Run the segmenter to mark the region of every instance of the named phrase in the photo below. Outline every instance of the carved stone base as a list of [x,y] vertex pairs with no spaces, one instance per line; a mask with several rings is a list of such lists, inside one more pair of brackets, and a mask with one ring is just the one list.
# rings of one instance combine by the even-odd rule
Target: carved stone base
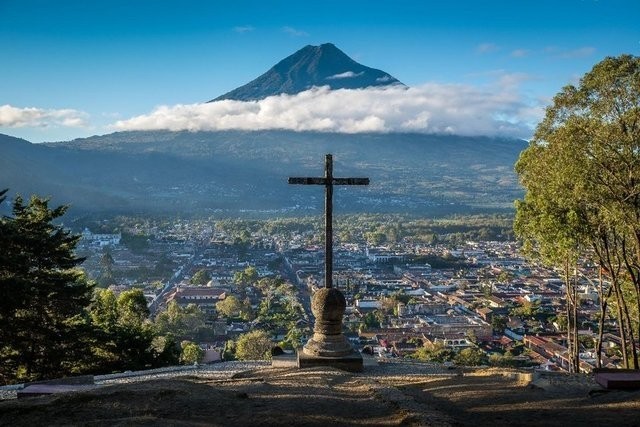
[[359,373],[363,368],[362,356],[354,350],[349,342],[342,332],[342,321],[346,306],[344,295],[336,288],[325,288],[317,291],[312,297],[312,311],[315,317],[314,332],[313,336],[302,349],[298,349],[298,367],[302,368],[314,366],[329,366]]
[[363,357],[357,352],[352,350],[350,354],[340,357],[328,357],[316,356],[307,354],[300,348],[297,352],[298,358],[297,360],[298,368],[323,367],[331,367],[351,372],[363,372]]
[[304,347],[303,352],[307,355],[311,356],[334,357],[340,357],[349,355],[354,351],[350,343],[343,334],[335,335],[327,335],[316,333],[313,336]]

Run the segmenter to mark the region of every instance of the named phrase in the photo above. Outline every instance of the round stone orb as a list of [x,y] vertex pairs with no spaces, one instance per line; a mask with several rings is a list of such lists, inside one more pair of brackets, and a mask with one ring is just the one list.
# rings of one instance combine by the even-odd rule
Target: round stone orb
[[346,301],[342,292],[335,288],[322,288],[313,295],[311,307],[313,313],[316,318],[325,321],[335,321],[341,323],[346,307]]

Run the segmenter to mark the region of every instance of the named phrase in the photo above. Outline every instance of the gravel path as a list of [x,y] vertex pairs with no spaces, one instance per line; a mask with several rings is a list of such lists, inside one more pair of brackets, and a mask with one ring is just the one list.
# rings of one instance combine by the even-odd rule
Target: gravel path
[[375,377],[380,375],[387,376],[391,375],[398,376],[425,376],[423,375],[436,376],[440,375],[447,376],[453,376],[458,374],[457,369],[450,369],[438,363],[420,362],[406,361],[408,360],[398,361],[384,361],[380,360],[375,363],[365,365],[363,375]]
[[[188,366],[176,366],[140,371],[129,371],[121,373],[104,375],[95,375],[94,380],[96,385],[101,385],[124,384],[144,381],[156,379],[165,379],[187,375],[200,377],[204,379],[228,379],[237,373],[270,366],[270,362],[266,361],[249,361],[245,362],[235,361],[231,361],[208,365]],[[17,398],[17,392],[24,388],[24,384],[8,385],[0,387],[0,400],[13,399]]]
[[[124,384],[159,379],[168,379],[187,375],[212,380],[219,380],[230,379],[237,373],[271,367],[271,361],[231,361],[207,365],[189,366],[176,366],[140,371],[129,371],[121,373],[104,375],[95,375],[94,380],[95,384],[100,386],[118,384]],[[402,361],[378,361],[374,359],[365,364],[364,372],[354,375],[362,376],[376,380],[384,379],[389,382],[394,376],[397,381],[409,380],[413,377],[427,376],[453,376],[458,373],[454,370],[450,370],[438,363],[425,363]],[[24,384],[13,385],[0,387],[0,400],[13,399],[17,398],[17,391],[24,388]]]

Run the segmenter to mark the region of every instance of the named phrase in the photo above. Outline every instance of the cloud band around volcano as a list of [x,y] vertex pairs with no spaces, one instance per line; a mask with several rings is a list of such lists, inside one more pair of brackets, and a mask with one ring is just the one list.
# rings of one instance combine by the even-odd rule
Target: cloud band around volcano
[[150,113],[118,121],[111,126],[117,130],[169,130],[174,131],[269,130],[282,129],[286,130],[352,133],[381,132],[412,132],[441,134],[501,136],[529,138],[535,125],[542,118],[543,106],[525,101],[512,84],[483,89],[468,85],[446,84],[427,84],[411,88],[396,86],[361,89],[347,89],[331,90],[327,87],[318,87],[293,95],[282,94],[255,101],[225,100],[200,104],[181,104],[173,106],[159,106]]

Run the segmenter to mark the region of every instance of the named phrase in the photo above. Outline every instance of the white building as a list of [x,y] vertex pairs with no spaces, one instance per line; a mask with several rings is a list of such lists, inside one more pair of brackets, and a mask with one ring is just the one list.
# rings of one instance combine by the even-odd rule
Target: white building
[[121,233],[113,234],[97,234],[91,233],[89,229],[85,228],[81,234],[82,242],[89,246],[99,246],[97,247],[114,246],[119,245],[121,240]]

